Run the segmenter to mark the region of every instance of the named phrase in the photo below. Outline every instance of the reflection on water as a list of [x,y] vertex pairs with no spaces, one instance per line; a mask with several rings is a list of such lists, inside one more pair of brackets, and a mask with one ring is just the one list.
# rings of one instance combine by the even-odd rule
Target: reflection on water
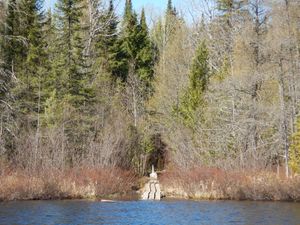
[[90,201],[29,201],[27,202],[14,202],[0,203],[0,224],[6,225],[11,224],[111,224],[119,224],[138,225],[142,224],[161,225],[173,225],[178,224],[182,225],[205,224],[209,225],[218,224],[254,224],[273,225],[275,224],[300,225],[300,203],[270,202],[246,202],[224,201],[170,201],[152,202],[134,201],[111,203],[105,203]]

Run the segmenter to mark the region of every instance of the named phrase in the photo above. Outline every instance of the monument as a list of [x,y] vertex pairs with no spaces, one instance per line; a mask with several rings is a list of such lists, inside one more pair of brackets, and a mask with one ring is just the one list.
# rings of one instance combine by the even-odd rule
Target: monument
[[160,200],[161,198],[161,194],[160,185],[158,180],[158,176],[154,169],[154,167],[152,164],[152,171],[150,174],[150,178],[148,182],[147,182],[145,186],[142,190],[143,190],[142,195],[142,200]]

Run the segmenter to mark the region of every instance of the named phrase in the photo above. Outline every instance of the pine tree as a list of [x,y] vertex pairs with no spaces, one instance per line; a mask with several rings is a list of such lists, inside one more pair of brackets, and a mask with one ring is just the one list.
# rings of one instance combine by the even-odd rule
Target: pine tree
[[34,113],[39,111],[40,91],[41,80],[42,73],[41,69],[43,65],[43,59],[45,58],[45,54],[43,51],[42,28],[43,13],[42,12],[42,2],[39,0],[34,0],[26,1],[24,0],[19,3],[20,12],[19,18],[18,18],[20,22],[19,35],[22,35],[25,40],[27,40],[27,46],[23,45],[20,45],[16,54],[16,62],[18,62],[18,67],[21,67],[17,70],[19,81],[13,90],[16,97],[16,104],[21,113],[28,114]]
[[117,68],[115,69],[119,69],[118,76],[124,81],[126,81],[130,70],[134,72],[136,71],[138,50],[139,48],[137,39],[139,31],[139,26],[136,13],[132,9],[132,5],[131,0],[127,0],[126,2],[124,15],[123,18],[121,35],[119,37],[118,42],[116,46],[118,49],[117,57],[118,61]]
[[124,14],[123,21],[126,22],[129,20],[133,13],[132,5],[132,1],[130,0],[126,0],[125,5]]
[[209,67],[208,62],[209,56],[207,47],[204,41],[200,43],[200,44],[196,52],[196,54],[191,67],[190,75],[189,79],[190,83],[188,88],[183,96],[180,104],[178,109],[175,108],[175,111],[187,126],[192,127],[195,125],[196,119],[196,112],[200,106],[204,106],[204,102],[203,95],[207,89],[209,78]]
[[174,8],[171,0],[168,1],[168,3],[165,18],[164,40],[165,46],[171,39],[172,41],[172,36],[175,33],[178,26],[178,22],[181,20],[178,17],[175,6]]
[[63,95],[68,96],[69,99],[74,106],[80,106],[82,103],[91,99],[93,95],[91,90],[88,86],[88,74],[86,66],[85,59],[83,53],[84,46],[83,45],[83,29],[81,23],[82,12],[83,8],[82,4],[82,0],[59,0],[57,4],[57,11],[59,23],[59,51],[58,55],[60,62],[58,61],[57,65],[61,71],[61,75],[57,79],[61,80],[63,89]]
[[118,33],[117,27],[119,22],[114,10],[113,0],[110,0],[109,6],[107,11],[101,19],[106,26],[104,32],[98,36],[98,39],[96,45],[98,61],[100,61],[101,66],[104,70],[112,75],[113,80],[119,79],[120,63],[122,60],[120,53],[120,42],[118,41],[118,37],[117,33]]
[[139,25],[139,32],[137,37],[138,41],[139,51],[138,49],[137,62],[137,70],[140,80],[143,82],[145,95],[149,95],[152,91],[151,82],[153,78],[154,70],[153,72],[154,64],[154,60],[155,52],[154,54],[153,44],[152,44],[149,36],[148,27],[146,22],[146,18],[144,8],[141,13],[141,17]]
[[233,25],[231,20],[232,20],[233,15],[235,12],[239,12],[243,7],[245,3],[245,1],[241,0],[218,0],[217,3],[217,7],[218,9],[221,13],[224,20],[229,27],[230,28],[232,28]]
[[5,35],[7,38],[3,40],[2,44],[4,63],[5,69],[11,71],[12,67],[15,62],[16,55],[17,41],[15,37],[17,34],[18,27],[17,10],[17,4],[16,0],[9,0],[7,14],[5,24],[6,22],[6,27],[4,31]]
[[297,131],[292,135],[292,138],[289,153],[290,156],[289,161],[289,165],[293,172],[299,174],[300,172],[300,118],[298,118],[296,126]]
[[138,50],[137,41],[137,36],[139,31],[139,27],[137,19],[137,14],[132,10],[131,1],[127,0],[125,10],[123,25],[122,37],[120,38],[123,38],[122,49],[125,53],[128,58],[128,59],[135,60],[137,55]]
[[201,42],[196,52],[195,58],[193,59],[193,63],[191,68],[190,81],[190,87],[194,90],[200,90],[198,91],[202,93],[206,90],[208,83],[209,74],[208,57],[208,50],[205,41]]
[[167,8],[166,14],[168,15],[172,15],[176,16],[177,12],[176,13],[176,8],[174,7],[173,6],[172,0],[168,0],[167,7]]
[[229,13],[233,11],[233,10],[237,10],[241,8],[242,8],[245,3],[245,1],[243,0],[218,0],[217,2],[217,6],[218,10],[219,10],[224,13]]
[[55,52],[56,48],[56,37],[57,31],[55,26],[53,17],[51,9],[49,9],[46,13],[43,28],[43,36],[42,34],[43,42],[43,51],[47,53],[44,60],[43,65],[44,70],[46,75],[44,77],[43,87],[42,87],[44,94],[44,98],[49,98],[51,95],[54,89],[58,89],[58,87],[56,87],[56,77],[58,76],[55,76],[54,69],[51,67],[55,64],[52,63],[56,61],[56,56]]

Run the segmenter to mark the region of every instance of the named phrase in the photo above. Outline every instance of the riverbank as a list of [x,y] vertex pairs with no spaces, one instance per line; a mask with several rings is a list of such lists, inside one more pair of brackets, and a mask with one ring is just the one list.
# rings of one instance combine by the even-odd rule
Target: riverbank
[[132,194],[138,179],[136,175],[129,171],[125,171],[115,168],[77,168],[65,170],[55,170],[53,169],[34,172],[18,169],[5,168],[0,175],[0,201],[29,200],[42,200],[65,199],[95,199],[108,198],[112,199],[117,198],[126,198]]
[[[76,168],[64,170],[59,170],[53,169],[34,172],[8,167],[2,168],[0,175],[0,201],[29,200],[96,199],[131,200],[137,200],[139,197],[138,189],[142,188],[145,183],[146,178],[140,178],[131,171],[126,171],[116,168]],[[219,169],[207,168],[195,168],[187,170],[174,168],[170,168],[159,175],[159,179],[163,195],[166,198],[206,200],[244,200],[267,201],[295,201],[300,202],[300,177],[294,177],[287,179],[274,173],[264,171],[258,172],[227,172]]]
[[300,177],[285,178],[284,176],[279,176],[275,173],[263,171],[243,172],[227,172],[219,169],[207,168],[195,168],[190,170],[176,169],[171,169],[162,174],[160,178],[161,187],[166,197],[171,198],[196,199],[201,200],[243,200],[266,201],[295,201],[300,202]]

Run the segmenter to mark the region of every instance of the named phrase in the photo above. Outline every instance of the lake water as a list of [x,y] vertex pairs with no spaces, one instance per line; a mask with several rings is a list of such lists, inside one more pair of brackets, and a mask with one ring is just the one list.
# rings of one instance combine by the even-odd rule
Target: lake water
[[15,202],[0,203],[0,224],[6,225],[13,224],[53,224],[57,225],[62,224],[70,224],[74,225],[85,224],[114,224],[139,225],[143,224],[156,225],[192,225],[205,224],[209,225],[218,224],[242,224],[285,225],[300,225],[300,203],[266,202],[246,202],[224,201],[164,201],[158,202],[134,201],[111,203],[105,203],[93,201],[85,201],[37,201]]

